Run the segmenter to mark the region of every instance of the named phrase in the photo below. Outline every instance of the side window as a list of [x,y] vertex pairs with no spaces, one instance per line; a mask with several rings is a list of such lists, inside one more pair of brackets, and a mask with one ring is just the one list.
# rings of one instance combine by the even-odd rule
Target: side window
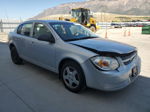
[[51,36],[52,35],[48,28],[44,25],[41,23],[35,23],[33,32],[33,36],[34,38],[38,38],[40,36],[46,35]]
[[29,36],[30,36],[32,27],[32,23],[26,23],[21,25],[20,25],[17,30],[17,33],[22,35]]
[[26,23],[28,24],[24,24],[22,27],[21,34],[26,36],[30,36],[32,27],[32,23]]

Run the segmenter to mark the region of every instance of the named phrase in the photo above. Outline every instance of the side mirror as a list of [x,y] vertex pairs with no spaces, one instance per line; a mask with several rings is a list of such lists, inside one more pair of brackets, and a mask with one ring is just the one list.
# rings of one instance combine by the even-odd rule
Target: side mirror
[[51,35],[40,35],[38,38],[38,40],[42,41],[46,41],[51,43],[55,43],[55,41],[54,37],[50,34]]

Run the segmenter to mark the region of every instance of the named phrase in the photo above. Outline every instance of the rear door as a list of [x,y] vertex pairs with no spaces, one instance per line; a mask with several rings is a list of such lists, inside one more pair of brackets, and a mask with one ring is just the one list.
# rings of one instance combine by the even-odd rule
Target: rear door
[[15,38],[15,40],[17,48],[18,51],[20,56],[26,59],[28,56],[29,51],[27,50],[29,50],[29,46],[28,43],[32,37],[31,36],[32,29],[33,27],[33,23],[31,22],[27,23],[25,23],[20,25],[17,30],[17,34]]

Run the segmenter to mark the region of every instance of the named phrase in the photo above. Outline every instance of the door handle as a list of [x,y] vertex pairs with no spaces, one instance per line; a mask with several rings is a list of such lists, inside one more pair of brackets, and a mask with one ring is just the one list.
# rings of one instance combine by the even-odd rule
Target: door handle
[[20,38],[15,38],[15,40],[20,40]]

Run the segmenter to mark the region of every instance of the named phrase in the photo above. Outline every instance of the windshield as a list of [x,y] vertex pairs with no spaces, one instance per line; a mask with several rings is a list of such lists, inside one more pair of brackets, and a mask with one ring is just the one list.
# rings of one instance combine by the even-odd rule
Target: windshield
[[76,18],[78,23],[82,23],[82,19],[81,21],[82,16],[81,18],[82,14],[81,11],[75,10],[73,10],[72,12],[72,16],[73,18],[74,16],[75,20]]
[[85,39],[93,38],[97,38],[98,36],[88,29],[81,25],[74,23],[69,23],[61,22],[63,23],[59,22],[60,23],[56,22],[58,23],[50,23],[50,24],[55,31],[61,38],[62,40],[67,41],[71,41]]
[[72,13],[72,17],[77,18],[81,16],[81,11],[76,11],[74,10],[70,13]]

